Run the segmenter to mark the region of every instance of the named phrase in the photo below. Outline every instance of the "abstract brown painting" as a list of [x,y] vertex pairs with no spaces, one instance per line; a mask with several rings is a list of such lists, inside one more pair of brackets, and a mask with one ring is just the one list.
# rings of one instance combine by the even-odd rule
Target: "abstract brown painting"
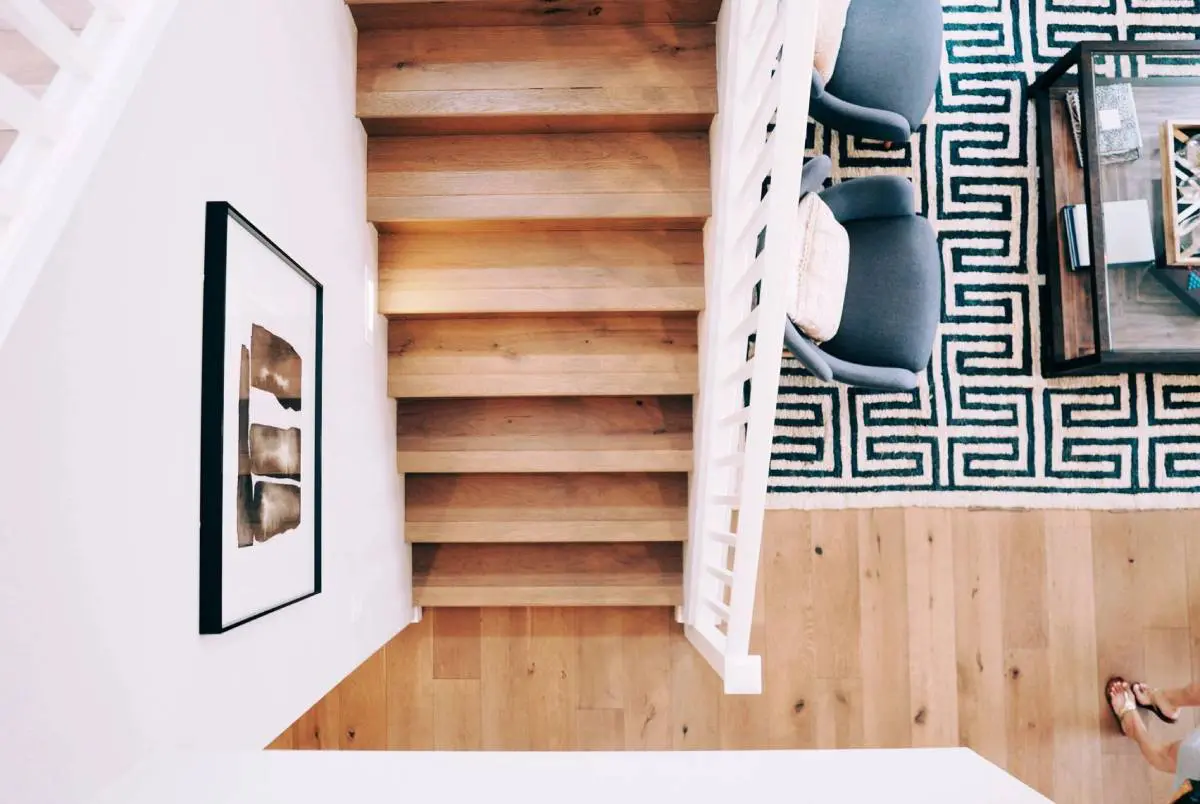
[[282,428],[250,422],[250,387],[270,393],[284,410],[298,411],[302,409],[302,360],[296,350],[285,340],[256,323],[252,328],[250,348],[242,345],[238,413],[238,447],[239,469],[236,481],[237,539],[238,547],[249,547],[297,528],[301,522],[301,430],[297,428]]
[[286,410],[301,411],[301,395],[302,360],[296,350],[285,340],[256,323],[252,328],[251,355],[253,368],[252,386],[272,394]]

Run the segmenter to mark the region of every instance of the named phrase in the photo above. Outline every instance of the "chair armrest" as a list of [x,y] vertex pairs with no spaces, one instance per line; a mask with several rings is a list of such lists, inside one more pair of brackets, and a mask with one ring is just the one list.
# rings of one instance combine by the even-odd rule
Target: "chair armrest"
[[785,346],[792,355],[796,357],[812,375],[823,381],[831,381],[869,389],[887,391],[907,391],[915,389],[919,385],[920,376],[906,369],[863,366],[828,355],[800,332],[791,321],[786,319],[784,334]]
[[820,192],[824,183],[830,176],[832,172],[832,161],[828,156],[820,155],[805,162],[802,168],[801,195],[812,192]]
[[916,214],[912,183],[904,178],[896,176],[871,176],[843,182],[821,191],[820,196],[833,212],[836,219],[842,224],[858,220],[911,216]]
[[836,382],[867,389],[883,391],[910,391],[918,387],[921,376],[907,369],[897,368],[864,366],[839,359],[826,354],[825,359],[832,373],[832,379]]
[[831,381],[834,375],[823,352],[797,329],[789,318],[785,322],[785,329],[784,334],[785,346],[805,367],[811,374],[824,381]]
[[[913,133],[910,122],[901,115],[891,111],[861,106],[841,99],[829,93],[822,84],[820,93],[813,92],[810,99],[810,116],[818,122],[841,132],[881,142],[901,143],[910,141]],[[814,74],[813,87],[815,91],[819,77]]]
[[819,72],[814,68],[812,72],[810,98],[814,99],[819,97],[824,94],[825,88],[824,81]]

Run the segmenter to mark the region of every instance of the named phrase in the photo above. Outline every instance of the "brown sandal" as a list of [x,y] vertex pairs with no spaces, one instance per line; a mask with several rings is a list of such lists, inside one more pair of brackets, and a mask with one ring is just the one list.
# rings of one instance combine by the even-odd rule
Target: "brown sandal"
[[1131,689],[1122,691],[1129,696],[1119,710],[1114,700],[1115,687],[1120,684],[1126,683],[1122,677],[1115,676],[1108,679],[1105,686],[1105,694],[1109,707],[1115,718],[1120,732],[1125,735],[1123,720],[1124,715],[1138,710],[1136,698]]
[[[1129,689],[1133,696],[1138,708],[1146,709],[1151,712],[1163,722],[1172,725],[1178,722],[1179,714],[1172,718],[1167,716],[1161,708],[1154,700],[1153,693],[1156,691],[1149,688],[1144,682],[1129,682]],[[1142,696],[1150,703],[1142,703]],[[1139,696],[1139,687],[1143,694]]]

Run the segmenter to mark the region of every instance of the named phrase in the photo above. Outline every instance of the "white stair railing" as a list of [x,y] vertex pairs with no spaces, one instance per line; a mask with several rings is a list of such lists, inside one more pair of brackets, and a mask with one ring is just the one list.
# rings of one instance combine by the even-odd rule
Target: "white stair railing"
[[[178,0],[87,0],[91,9],[80,0],[0,0],[0,45],[8,49],[0,63],[0,347],[5,340],[41,270],[56,243]],[[42,70],[47,60],[58,68],[45,87],[28,85],[28,72]],[[4,64],[15,65],[15,75],[4,74]]]
[[808,111],[817,4],[809,0],[725,0],[718,23],[719,112],[712,127],[713,213],[705,232],[706,309],[701,322],[701,378],[696,427],[683,618],[688,638],[722,677],[727,694],[761,693],[761,660],[749,652],[783,344],[788,286],[793,281],[799,236],[796,229]]

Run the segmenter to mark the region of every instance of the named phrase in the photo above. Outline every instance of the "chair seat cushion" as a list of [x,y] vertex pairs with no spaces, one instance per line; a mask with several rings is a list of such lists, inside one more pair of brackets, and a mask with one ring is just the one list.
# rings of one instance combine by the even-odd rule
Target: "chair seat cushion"
[[788,305],[788,315],[794,325],[815,343],[820,344],[835,336],[841,323],[849,270],[849,242],[847,230],[836,220],[832,211],[817,194],[810,193],[804,196],[798,208],[798,229],[802,237],[802,247],[797,266],[797,275],[791,287],[792,295]]
[[941,313],[942,277],[940,257],[935,234],[926,219],[915,216],[904,216],[850,222],[846,224],[850,245],[850,263],[841,325],[836,336],[821,346],[823,350],[834,357],[857,364],[921,372],[927,367]]
[[919,127],[928,110],[938,82],[942,51],[943,18],[940,0],[851,0],[836,66],[827,86],[829,92],[840,99],[861,106],[892,111],[906,118],[915,131]]

